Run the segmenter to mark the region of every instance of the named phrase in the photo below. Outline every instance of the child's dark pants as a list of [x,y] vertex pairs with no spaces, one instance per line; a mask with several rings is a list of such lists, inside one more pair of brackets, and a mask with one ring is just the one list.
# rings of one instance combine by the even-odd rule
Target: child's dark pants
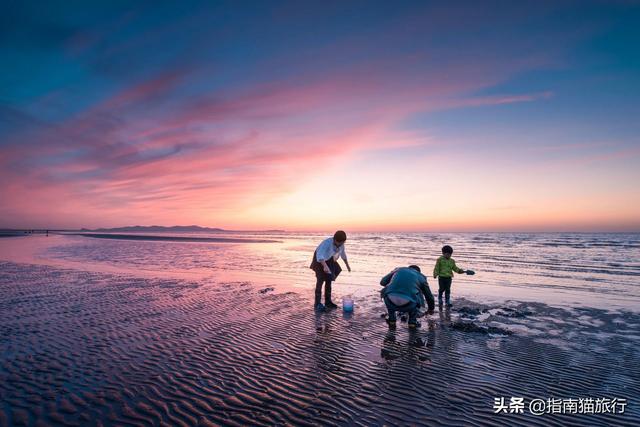
[[438,282],[439,286],[438,293],[438,298],[439,304],[442,304],[442,298],[443,292],[445,295],[445,300],[446,304],[450,304],[450,298],[452,279],[451,277],[438,277]]

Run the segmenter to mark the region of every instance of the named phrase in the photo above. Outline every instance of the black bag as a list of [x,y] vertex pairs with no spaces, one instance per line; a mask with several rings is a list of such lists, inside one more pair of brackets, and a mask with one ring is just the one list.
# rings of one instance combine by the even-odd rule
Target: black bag
[[[333,278],[332,276],[331,280],[335,280],[339,275],[341,273],[342,269],[339,263],[335,261],[332,256],[329,260],[325,261],[327,265],[332,273]],[[311,263],[309,267],[311,269],[316,273],[316,277],[324,277],[326,274],[321,263],[317,261],[316,255],[316,251],[314,251],[313,258]]]

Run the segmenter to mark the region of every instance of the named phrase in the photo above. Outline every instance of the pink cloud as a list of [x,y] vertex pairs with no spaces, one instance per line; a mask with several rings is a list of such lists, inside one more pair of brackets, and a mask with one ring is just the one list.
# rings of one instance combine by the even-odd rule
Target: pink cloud
[[9,202],[0,212],[8,217],[19,218],[18,212],[39,210],[48,205],[50,221],[61,223],[66,215],[80,211],[95,222],[122,217],[121,225],[137,215],[161,222],[182,209],[189,218],[197,212],[210,211],[213,224],[218,211],[252,205],[289,190],[309,176],[320,173],[329,165],[354,152],[419,146],[427,143],[423,135],[395,130],[396,124],[416,113],[458,106],[483,105],[532,101],[551,96],[547,93],[501,97],[465,98],[461,96],[493,84],[520,65],[502,68],[502,75],[481,62],[475,70],[455,67],[430,75],[418,76],[403,63],[381,62],[304,80],[257,85],[249,88],[163,105],[158,100],[168,99],[187,74],[186,70],[167,72],[127,88],[60,124],[39,127],[28,135],[17,135],[2,151],[0,178],[12,184],[2,187],[0,196]]

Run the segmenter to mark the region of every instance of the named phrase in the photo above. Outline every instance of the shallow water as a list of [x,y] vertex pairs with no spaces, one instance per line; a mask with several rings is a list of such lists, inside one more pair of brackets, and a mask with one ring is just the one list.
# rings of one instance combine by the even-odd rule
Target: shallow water
[[[349,236],[347,251],[353,272],[344,271],[335,286],[337,294],[375,295],[380,277],[398,265],[419,264],[429,278],[442,244],[454,246],[454,257],[460,267],[476,270],[475,276],[457,275],[453,283],[453,296],[467,297],[487,302],[497,302],[511,299],[543,302],[554,305],[611,308],[640,309],[640,234],[534,233],[529,234],[491,233],[467,233],[445,234],[419,233],[354,233]],[[154,276],[167,275],[186,278],[215,276],[223,273],[228,277],[262,283],[276,283],[283,287],[305,290],[312,288],[315,280],[308,266],[315,247],[326,236],[319,234],[284,233],[227,233],[209,234],[195,233],[178,237],[193,237],[274,240],[270,243],[243,243],[148,241],[93,239],[79,236],[38,236],[22,239],[4,239],[0,244],[0,259],[10,259],[9,252],[15,253],[30,239],[40,239],[40,247],[28,249],[41,260],[64,266],[78,264],[96,271],[130,271]],[[432,292],[437,289],[437,281],[431,279]]]

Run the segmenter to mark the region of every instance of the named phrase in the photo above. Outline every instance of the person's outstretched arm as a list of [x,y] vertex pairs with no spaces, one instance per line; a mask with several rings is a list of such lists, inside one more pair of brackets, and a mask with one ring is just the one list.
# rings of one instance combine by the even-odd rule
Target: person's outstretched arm
[[456,272],[457,273],[461,274],[465,273],[465,270],[458,267],[456,265],[454,260],[451,261],[453,261],[453,265],[452,270]]

